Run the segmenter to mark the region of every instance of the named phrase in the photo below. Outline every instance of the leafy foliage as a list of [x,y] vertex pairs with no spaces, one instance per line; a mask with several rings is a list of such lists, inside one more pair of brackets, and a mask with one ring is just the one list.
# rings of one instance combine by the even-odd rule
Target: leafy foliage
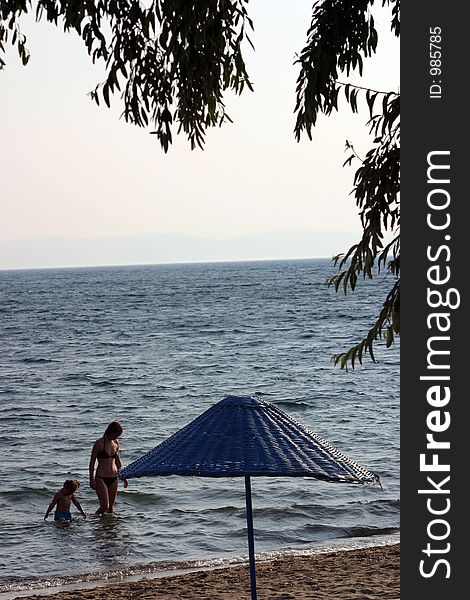
[[[240,94],[246,86],[252,90],[240,48],[245,38],[251,43],[245,31],[253,27],[245,6],[248,0],[154,0],[146,7],[139,0],[39,0],[35,3],[37,20],[42,18],[57,25],[62,24],[65,31],[74,30],[82,39],[93,62],[104,61],[108,76],[90,95],[99,104],[101,98],[109,107],[111,95],[122,90],[125,120],[142,127],[151,125],[166,153],[172,141],[174,124],[188,136],[192,148],[203,145],[206,129],[211,126],[220,125],[230,118],[225,109],[223,94],[228,88]],[[21,15],[33,9],[29,0],[0,0],[0,53],[4,51],[4,43],[9,41],[16,46],[25,65],[29,57],[25,37],[21,34],[19,23]],[[0,57],[0,69],[6,62]]]
[[[374,342],[383,336],[388,348],[400,330],[400,207],[399,200],[400,178],[400,95],[394,92],[382,92],[341,82],[338,78],[340,73],[348,74],[356,68],[362,76],[363,60],[376,52],[378,37],[370,10],[374,0],[351,0],[347,2],[336,0],[326,0],[315,3],[307,43],[297,61],[301,65],[297,85],[296,119],[295,132],[297,140],[304,131],[310,139],[319,113],[329,115],[338,108],[341,91],[354,113],[358,111],[358,101],[365,100],[370,116],[368,123],[374,142],[355,174],[353,191],[363,227],[362,239],[345,253],[335,256],[333,260],[340,272],[328,281],[338,291],[342,288],[345,293],[355,289],[359,277],[370,278],[385,269],[396,280],[386,297],[379,315],[365,338],[348,350],[333,357],[334,363],[346,368],[350,363],[353,368],[357,359],[362,365],[364,353],[368,353],[375,363]],[[400,23],[399,0],[384,0],[383,4],[392,4],[391,30],[398,36]],[[344,163],[349,164],[358,158],[352,145],[346,141],[346,147],[353,152]],[[391,232],[392,240],[384,245],[384,232]]]
[[[2,57],[7,42],[16,46],[23,64],[29,59],[25,36],[20,32],[21,15],[35,10],[37,20],[44,19],[80,36],[93,62],[101,61],[105,64],[107,76],[90,94],[98,105],[102,99],[109,108],[113,93],[120,93],[124,103],[123,115],[126,120],[141,127],[150,127],[166,153],[172,143],[174,128],[186,135],[192,147],[203,147],[207,128],[230,121],[224,102],[224,91],[231,90],[239,94],[246,88],[252,90],[242,54],[244,40],[251,44],[247,31],[254,28],[245,8],[249,0],[148,0],[146,7],[140,0],[35,0],[0,0],[0,70],[6,65]],[[332,358],[343,367],[352,366],[367,353],[375,361],[373,346],[377,339],[384,336],[388,347],[400,329],[399,311],[400,299],[399,176],[400,156],[399,94],[368,89],[338,81],[339,74],[348,76],[355,69],[362,75],[364,60],[376,53],[378,38],[371,10],[374,0],[324,0],[315,2],[306,45],[296,62],[300,65],[297,89],[295,136],[298,141],[304,131],[310,139],[319,113],[330,115],[337,109],[342,95],[354,112],[358,112],[358,102],[366,102],[370,117],[368,124],[373,138],[373,144],[355,174],[353,191],[363,226],[362,239],[344,254],[333,257],[339,272],[328,281],[338,290],[354,290],[359,277],[371,278],[383,269],[396,279],[385,299],[381,312],[365,338],[347,351]],[[398,37],[400,29],[400,0],[382,0],[382,4],[391,6],[391,29]],[[352,151],[345,163],[350,165],[357,157],[353,145],[347,142],[347,148]],[[383,235],[392,232],[392,241],[385,244]]]

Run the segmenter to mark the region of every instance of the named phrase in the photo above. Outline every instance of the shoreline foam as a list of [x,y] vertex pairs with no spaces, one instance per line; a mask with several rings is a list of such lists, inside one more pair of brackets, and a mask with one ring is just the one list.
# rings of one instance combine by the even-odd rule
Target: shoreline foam
[[[187,575],[205,577],[212,578],[211,572],[229,571],[235,569],[247,570],[247,556],[232,556],[216,559],[205,559],[188,561],[183,563],[178,563],[174,566],[170,563],[148,566],[129,574],[110,577],[107,573],[96,574],[90,579],[85,578],[65,583],[40,588],[36,587],[20,590],[16,590],[0,593],[0,600],[12,600],[18,598],[25,600],[32,598],[58,598],[66,597],[71,599],[82,596],[67,595],[81,593],[86,594],[92,590],[104,590],[112,588],[114,591],[121,586],[132,586],[144,580],[148,582],[164,579],[183,578]],[[377,551],[380,555],[380,549],[391,547],[399,548],[399,535],[383,535],[366,538],[349,538],[328,540],[313,547],[303,548],[299,547],[264,553],[256,554],[257,569],[265,569],[263,565],[296,563],[300,559],[307,561],[323,555],[345,557],[347,553],[359,551]],[[93,599],[94,595],[86,595],[82,597]]]
[[[322,600],[398,600],[400,596],[399,544],[390,545],[280,559],[257,563],[257,586],[260,599],[305,600],[311,599]],[[151,600],[234,600],[250,600],[250,582],[248,566],[244,565],[150,579],[141,577],[138,581],[64,591],[48,596],[49,600],[128,600],[134,599]],[[23,596],[22,600],[37,600],[45,596]]]

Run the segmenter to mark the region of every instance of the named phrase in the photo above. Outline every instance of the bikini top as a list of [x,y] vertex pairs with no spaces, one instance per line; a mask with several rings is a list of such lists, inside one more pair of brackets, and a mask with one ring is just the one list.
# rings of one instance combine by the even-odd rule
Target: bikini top
[[107,452],[105,446],[105,441],[103,437],[103,448],[97,455],[97,457],[102,459],[115,458],[118,456],[118,452],[116,451],[114,454],[110,455]]

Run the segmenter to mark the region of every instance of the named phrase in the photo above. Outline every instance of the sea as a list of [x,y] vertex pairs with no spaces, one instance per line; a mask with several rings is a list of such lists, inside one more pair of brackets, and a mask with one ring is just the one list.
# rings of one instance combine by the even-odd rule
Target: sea
[[[198,568],[215,568],[248,560],[244,481],[240,478],[148,477],[130,480],[126,490],[120,485],[115,514],[95,517],[98,501],[88,485],[88,465],[92,445],[112,420],[119,420],[125,428],[121,440],[123,466],[134,461],[227,395],[258,396],[278,407],[380,477],[382,486],[328,483],[309,478],[252,478],[255,549],[258,560],[398,542],[400,527],[399,452],[399,340],[388,350],[380,340],[376,346],[376,364],[367,357],[353,369],[342,369],[332,363],[331,357],[357,343],[369,330],[393,282],[381,272],[372,280],[359,281],[355,293],[338,293],[325,282],[335,271],[331,260],[323,259],[0,271],[0,536],[0,598],[5,599],[141,576],[156,576]],[[59,526],[42,518],[54,493],[71,477],[81,482],[77,497],[89,516],[84,520],[76,510],[71,525]]]

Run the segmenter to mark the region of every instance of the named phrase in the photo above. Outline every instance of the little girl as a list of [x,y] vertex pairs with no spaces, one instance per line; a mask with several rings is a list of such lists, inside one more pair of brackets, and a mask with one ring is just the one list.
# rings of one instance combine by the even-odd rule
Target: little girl
[[66,480],[62,488],[56,492],[44,516],[44,520],[46,520],[49,514],[56,505],[57,505],[54,515],[54,521],[71,521],[72,517],[70,511],[70,506],[72,502],[78,508],[82,515],[86,518],[86,514],[83,510],[79,502],[75,497],[75,492],[79,489],[80,485],[77,480]]

